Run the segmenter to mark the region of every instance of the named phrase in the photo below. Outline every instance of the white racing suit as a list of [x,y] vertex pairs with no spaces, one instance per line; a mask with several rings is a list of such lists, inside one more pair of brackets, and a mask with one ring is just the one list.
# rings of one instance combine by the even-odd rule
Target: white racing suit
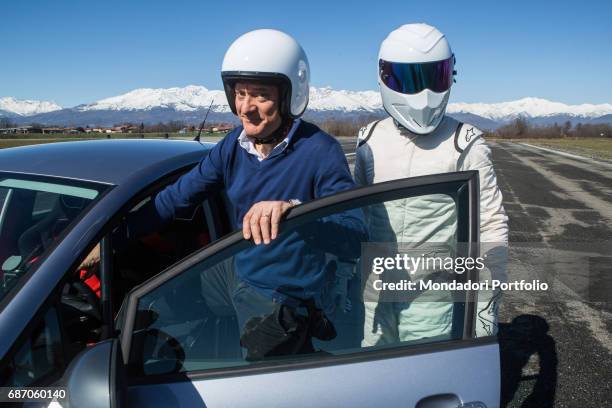
[[[481,136],[482,132],[470,124],[463,124],[446,115],[434,132],[424,135],[418,135],[398,126],[391,117],[372,123],[360,130],[355,166],[355,180],[358,185],[367,185],[402,178],[478,169],[480,186],[480,235],[481,249],[502,246],[502,251],[492,251],[498,254],[485,263],[486,267],[480,273],[480,279],[504,279],[508,232],[507,220],[491,159],[491,151]],[[456,240],[456,222],[455,205],[448,195],[436,194],[386,202],[382,205],[370,207],[366,214],[371,242],[383,242],[406,243],[416,248],[428,245],[453,244]],[[449,338],[452,324],[453,303],[442,298],[437,301],[383,302],[365,301],[364,346],[432,338]],[[476,328],[477,336],[495,335],[497,331],[497,310],[500,293],[484,295],[480,292],[478,298]]]

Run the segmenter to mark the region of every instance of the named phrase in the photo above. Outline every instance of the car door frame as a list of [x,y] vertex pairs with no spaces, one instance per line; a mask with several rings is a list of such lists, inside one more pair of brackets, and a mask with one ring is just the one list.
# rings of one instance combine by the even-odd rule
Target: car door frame
[[[113,258],[112,228],[124,221],[122,218],[130,208],[149,197],[153,198],[158,193],[190,170],[193,166],[187,166],[161,178],[152,185],[135,195],[113,218],[103,229],[104,233],[100,241],[100,267],[101,301],[104,329],[101,340],[117,337],[113,333],[115,324],[114,317],[120,311],[112,308],[114,300],[112,292]],[[210,195],[201,205],[204,218],[210,238],[212,243],[224,235],[224,226],[229,216],[226,209],[221,206],[222,197],[216,193]],[[218,219],[223,218],[223,223]]]
[[[457,241],[468,243],[468,255],[476,258],[478,254],[479,220],[479,186],[478,171],[468,171],[425,176],[391,181],[354,189],[329,196],[298,206],[290,211],[280,228],[290,228],[294,225],[318,219],[323,216],[353,208],[360,208],[382,198],[386,201],[430,194],[449,194],[449,190],[456,192],[456,196],[451,195],[456,202],[457,214]],[[497,343],[496,337],[475,338],[475,325],[476,313],[475,306],[476,294],[468,290],[463,314],[463,330],[460,339],[436,343],[382,350],[369,351],[350,355],[334,356],[298,362],[266,364],[258,364],[253,366],[224,368],[151,378],[129,379],[130,385],[156,384],[197,379],[247,375],[348,363],[449,350],[477,345]],[[135,324],[139,298],[157,288],[166,282],[201,262],[218,260],[228,248],[240,250],[252,245],[243,239],[242,231],[235,232],[213,243],[133,289],[128,295],[124,304],[126,308],[120,338],[124,362],[129,362],[132,340],[132,334]],[[478,280],[478,273],[473,267],[463,275],[463,279]],[[466,228],[460,228],[463,223],[467,223]]]

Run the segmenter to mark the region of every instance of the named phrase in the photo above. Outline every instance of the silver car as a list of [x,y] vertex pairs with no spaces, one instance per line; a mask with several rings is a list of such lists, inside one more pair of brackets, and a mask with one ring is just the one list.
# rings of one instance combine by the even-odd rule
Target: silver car
[[[254,243],[244,240],[241,231],[232,231],[231,213],[223,193],[207,197],[195,211],[181,215],[170,225],[141,237],[131,234],[128,218],[159,191],[198,163],[213,145],[187,141],[153,140],[108,140],[60,143],[0,150],[0,384],[2,401],[38,401],[29,404],[82,407],[152,406],[263,407],[281,406],[308,407],[499,407],[500,390],[499,350],[496,337],[475,338],[475,292],[467,291],[454,302],[452,324],[446,336],[364,346],[364,301],[374,301],[363,294],[369,270],[362,259],[342,259],[335,256],[333,236],[324,250],[333,266],[329,289],[337,335],[332,341],[314,341],[315,352],[267,357],[257,361],[246,361],[232,302],[223,307],[206,292],[207,279]],[[473,171],[404,179],[351,190],[294,207],[281,225],[281,234],[289,234],[340,212],[388,204],[411,197],[446,194],[455,204],[457,242],[468,243],[465,252],[474,255],[478,242],[478,173]],[[63,391],[47,397],[7,400],[7,392],[34,387]],[[99,244],[101,263],[88,269],[81,267],[84,259]],[[464,278],[476,278],[471,270]]]

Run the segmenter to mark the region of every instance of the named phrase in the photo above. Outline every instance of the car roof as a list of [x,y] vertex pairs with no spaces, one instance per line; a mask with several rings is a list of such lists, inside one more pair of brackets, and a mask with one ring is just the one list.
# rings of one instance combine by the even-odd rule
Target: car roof
[[135,173],[151,169],[155,164],[169,160],[179,161],[175,167],[181,167],[181,162],[187,165],[198,161],[206,152],[212,148],[213,144],[182,140],[150,139],[106,139],[102,140],[62,142],[34,145],[14,148],[0,149],[0,171],[44,175],[108,183],[118,185]]

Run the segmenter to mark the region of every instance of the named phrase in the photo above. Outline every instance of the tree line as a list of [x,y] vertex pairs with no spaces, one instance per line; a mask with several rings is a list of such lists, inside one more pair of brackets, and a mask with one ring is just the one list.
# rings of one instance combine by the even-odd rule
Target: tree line
[[[560,125],[557,123],[550,125],[536,125],[530,124],[524,117],[519,117],[510,123],[502,126],[494,130],[484,132],[486,136],[497,138],[511,139],[530,138],[562,138],[566,137],[577,138],[612,138],[612,125],[608,124],[590,124],[578,123],[573,125],[569,120]],[[328,133],[337,136],[356,136],[360,128],[381,117],[363,117],[357,120],[330,119],[317,123],[321,128]]]
[[[34,122],[24,125],[34,129],[55,128],[70,128],[80,132],[85,132],[91,129],[95,129],[100,128],[104,129],[121,128],[129,129],[130,133],[175,133],[184,129],[187,131],[199,131],[199,125],[188,124],[182,121],[170,121],[168,122],[159,122],[155,124],[136,123],[128,122],[117,124],[110,126],[70,126],[50,124],[43,124]],[[14,122],[8,118],[0,117],[0,129],[11,128],[16,128],[22,126]],[[210,129],[214,127],[231,127],[231,124],[210,122],[206,124],[206,129]]]
[[578,123],[574,126],[569,120],[560,125],[556,123],[550,125],[531,125],[525,118],[519,117],[512,122],[502,126],[493,131],[489,131],[485,132],[485,136],[507,139],[536,138],[562,138],[566,137],[577,138],[612,138],[612,126],[609,124],[588,124]]
[[[556,123],[549,125],[534,125],[529,123],[527,119],[520,117],[510,123],[490,131],[485,131],[485,136],[507,139],[536,138],[559,138],[568,137],[587,138],[612,137],[612,124],[586,124],[580,123],[573,125],[569,120],[560,125]],[[322,129],[333,136],[356,136],[360,128],[381,117],[370,115],[364,115],[356,119],[349,119],[331,118],[314,122]],[[199,124],[188,124],[182,121],[170,121],[153,124],[144,124],[125,123],[114,125],[113,127],[125,126],[130,128],[131,133],[176,133],[183,129],[190,132],[199,130]],[[19,126],[8,118],[0,117],[0,128],[12,128]],[[212,123],[206,123],[206,129],[217,127],[227,128],[233,126],[228,123]],[[28,124],[34,128],[53,127],[36,123]],[[84,133],[90,126],[74,128]]]
[[355,119],[346,119],[332,118],[320,121],[314,121],[319,127],[330,135],[339,136],[357,136],[361,128],[372,122],[382,118],[378,115],[363,115]]

